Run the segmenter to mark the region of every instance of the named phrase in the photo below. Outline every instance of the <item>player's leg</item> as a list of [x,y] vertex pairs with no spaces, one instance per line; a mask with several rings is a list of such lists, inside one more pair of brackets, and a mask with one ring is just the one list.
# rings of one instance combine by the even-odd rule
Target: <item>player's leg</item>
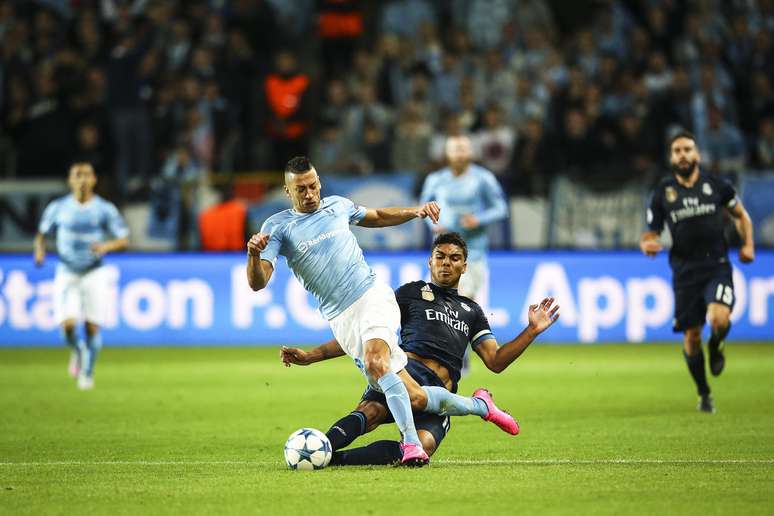
[[[401,458],[400,442],[381,439],[364,447],[338,451],[334,453],[331,461],[331,465],[384,465],[397,464]],[[450,420],[448,416],[440,416],[426,413],[417,415],[416,420],[418,431],[422,444],[428,455],[432,455],[436,450],[450,429]]]
[[421,386],[404,370],[399,374],[407,388],[412,404],[412,408],[416,411],[426,412],[443,416],[454,416],[477,415],[488,421],[492,422],[505,432],[515,435],[519,434],[519,425],[512,416],[495,405],[489,392],[485,389],[479,389],[474,392],[473,396],[467,397],[455,394],[440,386]]
[[706,375],[705,360],[701,345],[701,325],[686,329],[684,333],[683,352],[686,364],[697,388],[697,392],[700,397],[698,407],[699,411],[711,413],[715,411]]
[[696,386],[699,397],[699,410],[705,412],[711,412],[712,402],[706,372],[705,359],[701,344],[701,333],[706,317],[706,307],[701,286],[692,285],[675,289],[675,306],[674,331],[683,332],[683,355],[690,374]]
[[[396,350],[391,349],[385,340],[377,338],[366,340],[364,347],[364,356],[363,363],[367,376],[377,383],[384,395],[388,406],[403,436],[404,442],[421,448],[421,444],[414,425],[411,403],[408,392],[401,378],[391,368],[392,357],[403,351],[395,346]],[[405,353],[403,361],[405,366]],[[406,377],[410,378],[407,373]]]
[[721,373],[725,365],[724,346],[724,340],[730,329],[730,317],[735,299],[731,271],[726,270],[717,278],[709,283],[705,292],[705,300],[707,304],[707,313],[711,332],[708,344],[710,372],[715,376]]
[[[334,452],[348,446],[358,437],[372,431],[388,419],[388,412],[385,398],[383,394],[369,388],[355,410],[335,422],[326,433]],[[379,402],[372,398],[380,398]]]
[[104,283],[104,269],[100,267],[85,274],[81,280],[80,292],[83,302],[86,340],[82,352],[82,365],[78,383],[80,389],[91,389],[94,385],[93,377],[95,365],[102,346],[102,340],[100,326],[103,320],[106,290]]
[[70,357],[68,365],[68,372],[73,378],[77,377],[81,365],[80,349],[77,332],[77,320],[80,314],[80,303],[78,293],[78,287],[79,277],[59,266],[55,274],[53,289],[53,295],[55,318],[59,322],[63,338],[70,351]]

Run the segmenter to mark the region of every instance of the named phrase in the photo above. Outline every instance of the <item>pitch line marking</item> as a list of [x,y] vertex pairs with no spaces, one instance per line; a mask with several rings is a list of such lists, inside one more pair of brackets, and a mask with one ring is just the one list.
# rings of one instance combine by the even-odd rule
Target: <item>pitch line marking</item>
[[[739,465],[774,464],[774,458],[765,459],[519,459],[515,460],[495,459],[437,459],[430,464],[451,465],[619,465]],[[0,466],[7,467],[15,466],[26,467],[65,466],[123,466],[194,466],[225,465],[266,466],[282,464],[281,461],[182,461],[123,461],[44,461],[22,462],[0,462]]]

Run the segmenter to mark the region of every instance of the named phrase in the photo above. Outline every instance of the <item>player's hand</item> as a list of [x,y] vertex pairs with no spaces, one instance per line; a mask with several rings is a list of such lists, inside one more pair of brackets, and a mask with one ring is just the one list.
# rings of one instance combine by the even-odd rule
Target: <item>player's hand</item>
[[465,229],[474,229],[480,227],[480,221],[475,215],[471,214],[465,214],[460,217],[460,225]]
[[109,250],[109,246],[102,242],[96,242],[91,245],[91,250],[97,257],[101,257],[105,255]]
[[745,263],[749,263],[755,260],[755,255],[754,244],[748,244],[742,246],[739,251],[739,257],[741,262]]
[[416,213],[415,211],[417,217],[422,218],[429,217],[434,224],[438,223],[440,212],[440,207],[435,201],[431,201],[417,208]]
[[280,352],[280,357],[285,367],[289,367],[293,364],[303,366],[309,365],[311,363],[308,358],[308,353],[298,348],[294,348],[282,346]]
[[250,239],[247,244],[248,254],[252,256],[260,256],[260,254],[267,246],[269,239],[270,235],[263,233],[255,233]]
[[541,333],[554,324],[559,317],[559,305],[553,306],[555,298],[549,297],[543,299],[540,303],[529,306],[528,315],[529,327],[537,335]]
[[648,239],[650,240],[645,240],[640,243],[640,247],[643,253],[648,256],[656,256],[663,248],[661,244],[656,240]]

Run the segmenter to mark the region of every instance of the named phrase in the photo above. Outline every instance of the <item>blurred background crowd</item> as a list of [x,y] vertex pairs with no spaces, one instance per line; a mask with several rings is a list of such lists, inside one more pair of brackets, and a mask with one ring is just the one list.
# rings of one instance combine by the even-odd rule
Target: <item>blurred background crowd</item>
[[706,171],[733,176],[774,168],[774,0],[593,0],[292,0],[0,0],[0,178],[62,177],[73,159],[89,160],[97,167],[103,193],[120,204],[163,197],[162,183],[179,188],[211,176],[228,177],[256,170],[276,175],[292,155],[309,154],[322,175],[361,176],[398,171],[415,175],[419,184],[426,173],[444,165],[443,142],[448,135],[466,133],[472,136],[476,160],[494,172],[510,196],[547,197],[556,176],[570,177],[599,192],[630,182],[648,185],[665,172],[665,142],[671,131],[685,127],[696,134]]

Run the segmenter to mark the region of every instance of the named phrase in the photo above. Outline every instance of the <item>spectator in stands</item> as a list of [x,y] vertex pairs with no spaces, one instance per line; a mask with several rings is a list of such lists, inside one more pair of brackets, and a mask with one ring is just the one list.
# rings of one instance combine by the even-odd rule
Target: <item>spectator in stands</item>
[[273,166],[280,170],[290,156],[307,154],[308,136],[311,121],[310,112],[311,78],[305,73],[298,70],[297,56],[289,50],[285,49],[278,52],[275,58],[275,71],[267,76],[264,82],[265,101],[267,106],[266,135],[271,142],[273,153]]
[[771,114],[761,120],[759,124],[758,138],[755,144],[755,148],[757,160],[757,166],[762,169],[766,169],[770,171],[774,171],[774,114]]
[[358,164],[358,168],[361,174],[380,173],[388,173],[393,170],[391,159],[392,150],[391,141],[387,132],[382,125],[369,119],[365,120],[361,144],[360,147],[360,159]]
[[548,139],[541,119],[534,117],[526,120],[520,129],[516,147],[506,180],[506,190],[510,195],[531,196],[547,196],[551,182],[556,172],[556,155],[555,148]]
[[340,123],[336,120],[327,120],[323,122],[318,138],[313,142],[310,154],[311,159],[321,170],[325,170],[327,175],[336,176],[351,174],[355,171],[353,148],[350,144],[351,140],[344,136]]
[[405,171],[420,174],[426,171],[428,163],[428,152],[431,135],[432,127],[423,116],[419,107],[413,103],[408,103],[400,114],[396,130],[396,134],[392,150],[392,165],[398,171]]
[[490,170],[502,182],[510,164],[516,140],[516,134],[511,126],[504,123],[503,111],[499,104],[491,103],[484,110],[482,119],[484,124],[473,136],[473,146],[476,150],[475,152],[482,166]]
[[436,24],[436,15],[430,2],[423,0],[391,0],[384,7],[382,13],[381,27],[383,32],[411,38],[415,37],[418,33],[422,23]]
[[744,139],[740,130],[731,122],[725,119],[720,109],[714,105],[710,105],[708,112],[708,126],[705,136],[705,146],[702,153],[704,159],[702,164],[707,167],[710,171],[722,174],[741,173],[746,165],[746,149]]
[[154,54],[149,55],[150,60],[145,59],[149,52],[149,40],[139,41],[138,26],[133,26],[118,34],[116,44],[111,51],[107,66],[108,104],[116,149],[114,172],[120,201],[129,193],[147,182],[151,172],[151,147],[150,122],[145,103],[147,92],[145,82],[151,71]]
[[[353,142],[359,142],[362,137],[366,120],[368,120],[380,126],[382,132],[389,131],[393,125],[394,117],[392,110],[387,106],[379,102],[377,95],[377,90],[375,84],[370,82],[364,82],[360,84],[356,94],[356,101],[347,108],[344,121],[345,132],[344,136]],[[313,157],[313,162],[317,162]]]

